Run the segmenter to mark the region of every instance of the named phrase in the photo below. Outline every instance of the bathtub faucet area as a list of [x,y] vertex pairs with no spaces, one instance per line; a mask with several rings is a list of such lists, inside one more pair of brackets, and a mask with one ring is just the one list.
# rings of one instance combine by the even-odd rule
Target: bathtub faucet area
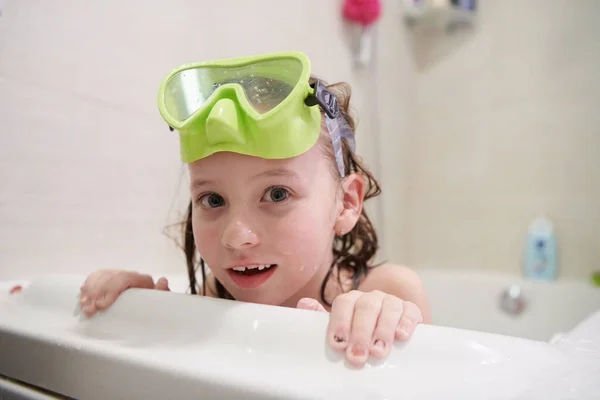
[[523,294],[523,291],[520,285],[517,284],[513,284],[503,291],[499,297],[499,306],[502,311],[508,314],[513,315],[520,315],[526,307],[526,300]]

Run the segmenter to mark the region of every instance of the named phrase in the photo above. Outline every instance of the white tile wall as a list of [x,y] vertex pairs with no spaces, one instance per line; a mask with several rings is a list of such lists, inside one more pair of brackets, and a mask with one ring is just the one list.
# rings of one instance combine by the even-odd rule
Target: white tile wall
[[[520,273],[522,266],[521,258],[528,224],[541,213],[547,214],[555,223],[558,241],[559,266],[562,275],[589,278],[591,271],[600,269],[600,169],[598,154],[600,147],[600,55],[598,37],[600,33],[600,3],[596,1],[563,2],[555,0],[504,1],[481,1],[477,32],[455,45],[450,41],[414,40],[406,33],[398,35],[411,45],[403,54],[412,60],[412,67],[403,71],[413,82],[406,94],[412,102],[409,131],[407,135],[390,135],[394,122],[391,117],[382,139],[387,152],[385,213],[389,220],[399,222],[397,227],[387,226],[387,245],[392,257],[414,266],[482,268]],[[392,152],[405,146],[408,160],[392,161]],[[390,198],[403,192],[403,199],[397,207]],[[391,71],[381,79],[391,78]],[[391,170],[399,171],[396,179]]]

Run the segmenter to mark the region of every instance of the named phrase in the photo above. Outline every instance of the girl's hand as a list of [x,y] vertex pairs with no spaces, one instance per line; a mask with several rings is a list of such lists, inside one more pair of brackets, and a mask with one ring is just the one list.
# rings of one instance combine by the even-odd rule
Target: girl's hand
[[91,316],[98,311],[106,309],[113,304],[121,293],[129,288],[140,288],[162,290],[169,291],[168,282],[166,278],[161,278],[155,283],[151,276],[137,273],[132,271],[116,270],[100,270],[91,274],[86,280],[80,290],[80,296],[79,300],[80,306],[84,314]]
[[[327,341],[334,350],[345,351],[347,360],[355,365],[360,366],[364,365],[369,355],[382,358],[388,355],[395,340],[405,340],[411,337],[417,325],[423,322],[423,318],[420,308],[411,302],[404,301],[399,298],[380,291],[374,291],[366,293],[354,290],[336,297],[332,305],[327,333]],[[326,311],[317,300],[305,298],[299,301],[298,308],[320,311]]]

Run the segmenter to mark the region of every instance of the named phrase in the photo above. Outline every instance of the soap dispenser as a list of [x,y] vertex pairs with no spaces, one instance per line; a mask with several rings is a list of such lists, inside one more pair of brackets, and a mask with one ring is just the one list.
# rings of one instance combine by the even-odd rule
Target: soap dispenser
[[525,275],[529,278],[549,281],[557,278],[556,244],[553,226],[550,220],[545,217],[539,217],[530,225],[527,238],[525,260]]

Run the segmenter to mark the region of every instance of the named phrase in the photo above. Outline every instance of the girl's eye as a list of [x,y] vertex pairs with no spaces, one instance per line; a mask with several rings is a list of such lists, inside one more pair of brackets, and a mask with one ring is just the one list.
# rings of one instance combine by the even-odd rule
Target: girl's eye
[[224,205],[224,199],[219,195],[215,193],[212,193],[205,195],[200,198],[201,205],[207,208],[216,208]]
[[279,187],[275,187],[270,189],[266,192],[264,197],[263,200],[268,201],[275,202],[275,203],[284,201],[288,198],[289,192],[285,188]]

